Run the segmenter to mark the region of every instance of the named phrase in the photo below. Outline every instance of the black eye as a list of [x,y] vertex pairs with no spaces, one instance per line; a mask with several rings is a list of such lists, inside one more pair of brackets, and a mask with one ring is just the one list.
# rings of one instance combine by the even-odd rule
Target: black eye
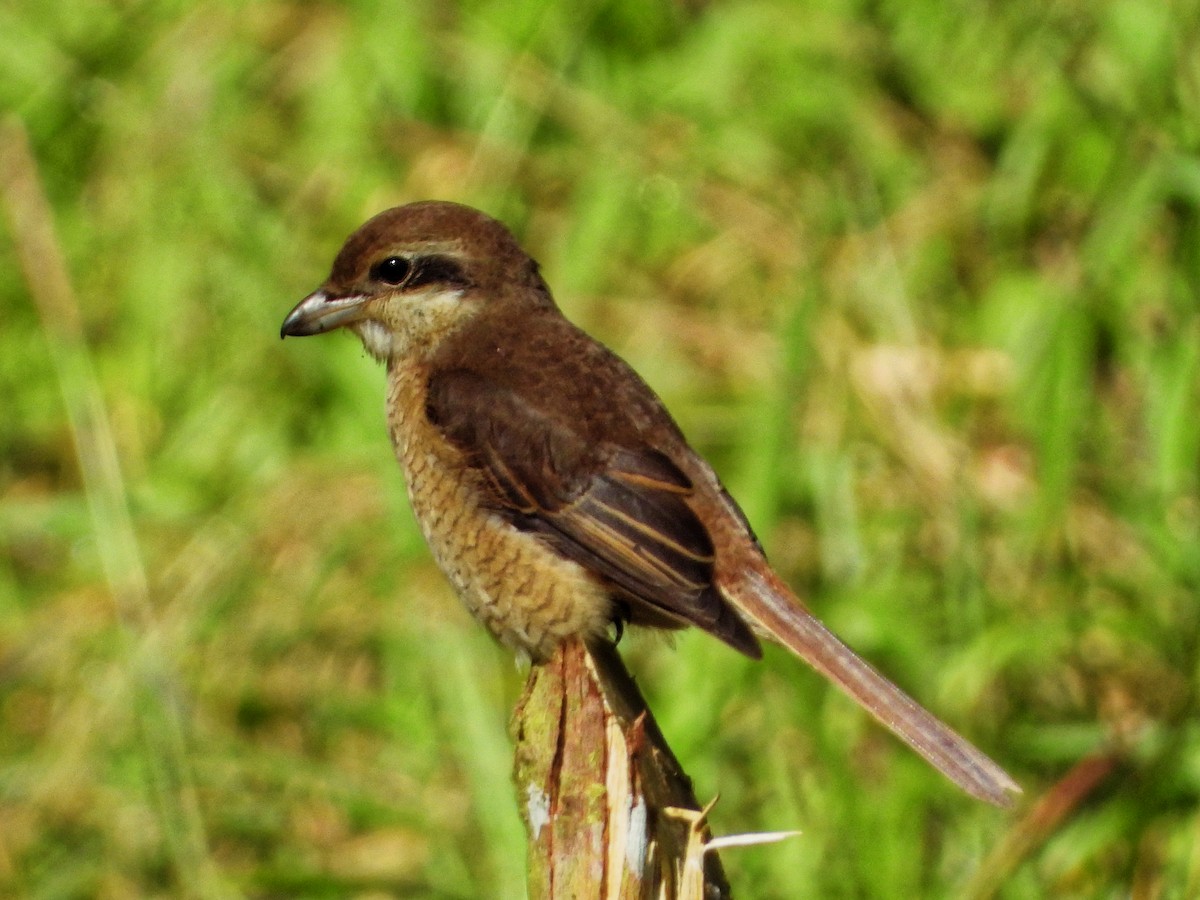
[[408,275],[411,267],[408,261],[401,257],[393,256],[387,258],[376,264],[370,269],[370,274],[373,279],[378,280],[390,285],[400,285]]

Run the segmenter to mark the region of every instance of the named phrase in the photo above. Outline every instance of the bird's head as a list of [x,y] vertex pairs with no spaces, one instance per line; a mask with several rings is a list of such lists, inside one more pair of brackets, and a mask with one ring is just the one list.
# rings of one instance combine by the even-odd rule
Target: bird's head
[[472,208],[448,202],[426,201],[390,209],[370,219],[349,237],[337,255],[329,278],[290,312],[281,326],[281,337],[319,334],[345,326],[357,333],[368,351],[379,360],[433,352],[443,339],[487,308],[512,303],[528,306],[554,305],[535,264],[501,223]]

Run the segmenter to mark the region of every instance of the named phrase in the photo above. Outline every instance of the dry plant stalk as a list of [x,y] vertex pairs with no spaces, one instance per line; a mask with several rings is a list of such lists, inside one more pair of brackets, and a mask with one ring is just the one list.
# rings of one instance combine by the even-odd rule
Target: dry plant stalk
[[714,900],[731,896],[718,855],[707,848],[710,836],[689,778],[679,765],[615,649],[607,643],[586,644],[574,638],[563,643],[548,662],[533,668],[511,725],[516,747],[514,776],[529,837],[529,897],[556,900],[568,898]]

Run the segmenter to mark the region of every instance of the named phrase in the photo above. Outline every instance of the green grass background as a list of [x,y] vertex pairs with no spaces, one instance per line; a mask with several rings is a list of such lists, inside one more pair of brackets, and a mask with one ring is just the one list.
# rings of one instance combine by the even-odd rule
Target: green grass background
[[[802,665],[778,651],[754,665],[702,635],[628,637],[623,650],[703,799],[721,793],[712,821],[717,833],[800,828],[799,838],[723,854],[738,897],[1194,897],[1200,895],[1200,612],[1200,24],[1195,3],[1166,0],[703,2],[18,2],[0,5],[5,222],[0,251],[0,895],[16,897],[522,897],[525,844],[510,783],[506,723],[523,677],[459,607],[424,552],[382,425],[383,373],[348,336],[280,343],[281,317],[324,277],[340,241],[370,213],[430,196],[474,203],[508,222],[541,263],[565,311],[644,373],[747,510],[778,568],[847,641],[1005,765],[1026,789],[1012,813],[966,799]],[[53,231],[36,228],[40,200],[48,201]],[[38,182],[20,159],[27,134]]]

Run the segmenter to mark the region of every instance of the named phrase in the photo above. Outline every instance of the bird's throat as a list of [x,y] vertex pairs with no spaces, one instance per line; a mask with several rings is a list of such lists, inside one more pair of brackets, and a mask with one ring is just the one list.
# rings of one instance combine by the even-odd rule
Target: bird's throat
[[383,324],[373,320],[363,320],[352,325],[351,327],[359,337],[368,353],[378,361],[385,362],[393,355],[394,343],[392,332]]

